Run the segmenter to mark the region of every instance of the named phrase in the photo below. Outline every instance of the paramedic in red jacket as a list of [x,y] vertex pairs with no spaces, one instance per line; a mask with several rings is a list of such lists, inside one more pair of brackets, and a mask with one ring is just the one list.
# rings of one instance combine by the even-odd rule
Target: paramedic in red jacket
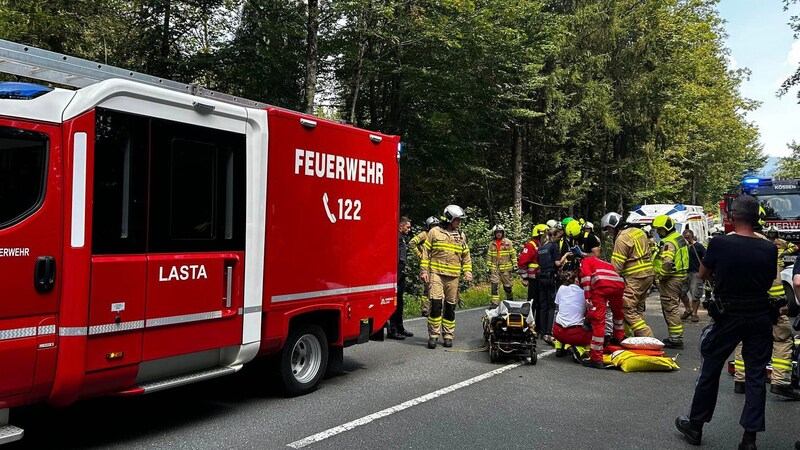
[[[607,305],[610,305],[613,316],[613,340],[619,342],[624,338],[622,301],[625,284],[623,279],[615,271],[612,265],[594,256],[583,254],[584,258],[580,262],[579,276],[588,307],[587,315],[590,319],[592,327],[592,340],[590,346],[590,359],[582,361],[584,366],[598,368],[604,368],[602,361],[603,353]],[[576,247],[572,252],[581,252]]]

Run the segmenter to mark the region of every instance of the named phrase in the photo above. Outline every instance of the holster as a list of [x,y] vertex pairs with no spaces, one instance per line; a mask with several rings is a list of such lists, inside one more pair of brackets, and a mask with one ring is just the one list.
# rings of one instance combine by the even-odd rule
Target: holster
[[787,299],[785,298],[778,298],[770,297],[770,315],[773,325],[777,324],[780,313],[780,309],[788,304]]
[[702,302],[703,306],[707,311],[709,316],[718,321],[726,312],[725,308],[723,304],[720,299],[716,298],[712,298]]

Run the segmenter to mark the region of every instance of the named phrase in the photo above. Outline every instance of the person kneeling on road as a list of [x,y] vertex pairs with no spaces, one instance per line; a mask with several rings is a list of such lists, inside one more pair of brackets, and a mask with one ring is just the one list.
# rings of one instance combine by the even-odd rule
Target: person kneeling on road
[[575,248],[572,252],[582,257],[579,273],[581,285],[583,288],[588,309],[587,314],[592,324],[592,335],[590,347],[590,359],[581,361],[584,366],[595,368],[605,368],[603,361],[603,350],[605,342],[606,314],[607,307],[611,307],[613,318],[613,333],[610,342],[618,346],[624,338],[623,315],[622,299],[625,287],[625,282],[617,273],[611,264],[592,255],[581,254],[580,249]]
[[557,339],[556,356],[563,356],[570,352],[575,362],[580,363],[583,356],[592,339],[592,333],[591,328],[585,325],[587,304],[583,289],[578,285],[579,281],[577,273],[573,271],[562,271],[559,275],[561,285],[556,294],[555,302],[558,308],[553,327],[553,336]]

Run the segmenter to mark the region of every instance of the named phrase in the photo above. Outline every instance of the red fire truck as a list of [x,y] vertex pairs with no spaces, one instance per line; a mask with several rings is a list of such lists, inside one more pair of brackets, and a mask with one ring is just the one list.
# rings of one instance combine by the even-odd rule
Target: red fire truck
[[[764,228],[773,227],[777,228],[781,238],[800,246],[800,180],[796,179],[782,180],[752,176],[747,176],[742,180],[741,192],[751,195],[757,198],[766,215],[766,224]],[[720,205],[721,215],[726,233],[733,231],[733,227],[729,213],[731,202],[740,194],[726,194]],[[792,265],[798,255],[784,255],[785,266]]]
[[303,394],[315,389],[328,368],[341,366],[343,348],[377,335],[396,306],[399,138],[185,85],[0,40],[0,71],[79,88],[70,90],[18,83],[0,83],[0,367],[0,443],[21,439],[22,431],[9,423],[9,408],[42,401],[61,407],[83,398],[106,395],[140,395],[236,372],[258,356],[274,355],[282,382],[288,394]]

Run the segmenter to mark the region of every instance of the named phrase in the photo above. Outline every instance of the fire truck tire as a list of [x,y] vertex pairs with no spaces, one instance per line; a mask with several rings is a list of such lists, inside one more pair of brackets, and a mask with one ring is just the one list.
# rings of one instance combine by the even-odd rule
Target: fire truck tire
[[297,396],[309,393],[316,389],[326,372],[329,348],[326,335],[320,326],[312,324],[302,324],[292,330],[280,355],[279,371],[285,393],[290,396]]
[[794,291],[792,286],[788,283],[784,282],[783,285],[788,307],[788,317],[797,317],[800,309],[798,306],[794,296]]

